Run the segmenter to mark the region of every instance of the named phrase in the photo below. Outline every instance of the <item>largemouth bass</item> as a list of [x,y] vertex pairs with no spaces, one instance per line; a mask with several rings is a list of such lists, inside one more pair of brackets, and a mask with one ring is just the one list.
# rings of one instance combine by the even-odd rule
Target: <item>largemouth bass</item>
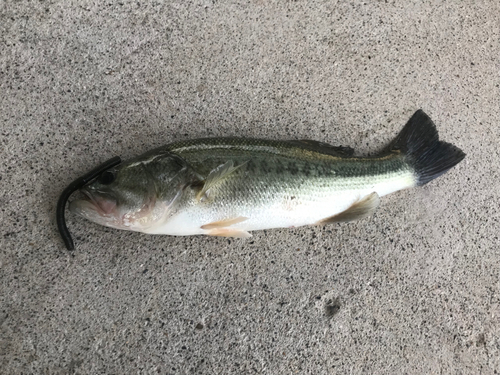
[[204,235],[238,237],[250,237],[250,231],[283,227],[294,227],[354,220],[370,215],[379,204],[379,197],[403,189],[425,184],[444,173],[461,161],[466,156],[461,150],[451,144],[439,141],[437,131],[432,121],[422,110],[417,110],[394,141],[377,155],[372,157],[354,157],[352,149],[309,140],[283,141],[229,138],[198,139],[176,142],[154,150],[105,171],[95,180],[81,189],[86,198],[70,202],[71,211],[99,224],[114,228],[155,234],[178,235]]

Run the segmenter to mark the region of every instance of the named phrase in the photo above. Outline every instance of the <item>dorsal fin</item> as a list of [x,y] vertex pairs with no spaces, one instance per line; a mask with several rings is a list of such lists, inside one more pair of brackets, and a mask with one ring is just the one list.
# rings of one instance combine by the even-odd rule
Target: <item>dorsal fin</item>
[[246,164],[244,163],[234,167],[234,161],[230,160],[225,163],[220,165],[212,170],[210,172],[204,181],[203,187],[197,195],[197,199],[200,200],[203,198],[207,198],[209,194],[209,190],[222,181],[231,174]]
[[370,215],[375,211],[379,204],[380,200],[378,194],[374,192],[353,203],[348,209],[330,217],[321,220],[316,224],[325,224],[337,222],[342,222],[351,221],[363,218]]
[[345,157],[351,157],[354,153],[354,149],[350,147],[344,146],[334,146],[327,143],[313,140],[303,139],[305,140],[293,140],[288,142],[301,148],[326,154],[334,156]]

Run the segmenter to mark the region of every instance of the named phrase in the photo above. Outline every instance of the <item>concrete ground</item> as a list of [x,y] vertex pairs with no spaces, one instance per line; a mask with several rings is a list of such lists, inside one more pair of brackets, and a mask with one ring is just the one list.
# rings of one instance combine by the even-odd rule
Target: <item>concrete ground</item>
[[[2,374],[440,374],[495,374],[500,372],[500,198],[499,3],[495,1],[350,1],[169,1],[4,1],[0,2],[0,189],[1,211],[0,262],[0,366]],[[107,229],[68,213],[68,225],[75,238],[76,250],[70,254],[64,247],[54,223],[57,195],[74,179],[115,154],[127,158],[172,141],[204,136],[249,136],[279,139],[313,139],[356,148],[359,154],[373,153],[391,140],[417,108],[423,108],[436,122],[441,138],[462,148],[468,157],[447,174],[425,186],[386,196],[374,217],[348,224],[255,232],[251,239],[153,236]]]

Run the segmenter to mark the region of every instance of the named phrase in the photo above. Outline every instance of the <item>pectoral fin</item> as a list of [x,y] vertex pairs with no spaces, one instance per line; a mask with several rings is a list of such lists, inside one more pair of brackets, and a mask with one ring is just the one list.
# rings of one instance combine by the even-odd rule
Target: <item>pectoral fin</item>
[[380,200],[378,194],[374,192],[370,194],[352,204],[348,209],[330,217],[321,220],[316,224],[325,224],[337,222],[344,222],[351,221],[363,218],[370,215],[374,213],[379,204]]
[[231,159],[225,163],[220,165],[214,169],[210,172],[205,180],[202,188],[197,195],[197,199],[200,200],[208,198],[210,189],[222,181],[226,178],[231,174],[243,166],[245,164],[241,164],[236,167]]

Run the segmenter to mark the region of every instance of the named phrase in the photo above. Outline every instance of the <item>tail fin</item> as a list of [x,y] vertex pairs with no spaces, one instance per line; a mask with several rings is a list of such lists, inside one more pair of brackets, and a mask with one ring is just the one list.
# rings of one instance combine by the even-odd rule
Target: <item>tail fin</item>
[[414,169],[417,176],[417,185],[423,185],[445,173],[450,169],[461,161],[465,157],[465,153],[455,146],[445,142],[439,141],[438,133],[434,124],[430,118],[419,108],[410,119],[398,135],[388,147],[389,150],[400,150],[405,156],[406,160]]

